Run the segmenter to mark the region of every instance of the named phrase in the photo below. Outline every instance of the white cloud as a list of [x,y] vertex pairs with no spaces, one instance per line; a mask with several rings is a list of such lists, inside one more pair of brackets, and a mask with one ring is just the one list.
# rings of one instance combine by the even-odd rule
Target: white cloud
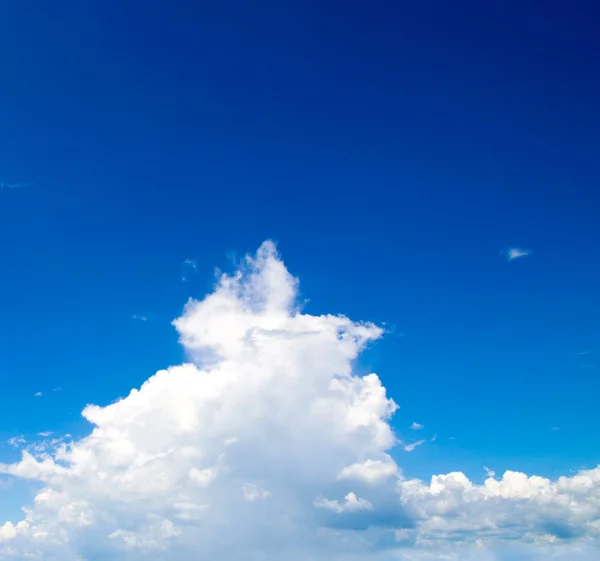
[[411,452],[413,451],[419,446],[425,443],[426,441],[422,439],[417,441],[410,444],[404,446],[404,450],[407,452]]
[[44,394],[40,391],[38,393],[37,391],[34,395],[34,397],[40,397]]
[[361,481],[370,485],[379,483],[383,480],[398,475],[398,468],[396,464],[390,457],[384,454],[385,460],[367,460],[361,463],[355,463],[349,466],[344,467],[338,476],[338,479],[345,479]]
[[422,430],[424,427],[425,426],[416,422],[413,422],[411,426],[410,427],[411,430]]
[[345,496],[343,501],[324,499],[326,498],[317,498],[314,502],[315,507],[330,510],[338,514],[358,512],[364,510],[373,510],[373,505],[367,500],[357,497],[354,492],[350,492]]
[[38,433],[38,436],[44,437],[48,437],[52,435],[53,433],[50,431],[43,431]]
[[492,470],[485,466],[483,466],[484,471],[485,471],[487,476],[493,478],[495,477],[496,473]]
[[130,317],[134,320],[136,320],[144,322],[148,321],[149,318],[145,315],[135,314]]
[[554,481],[507,472],[500,481],[488,478],[483,486],[474,485],[461,473],[436,476],[429,483],[404,477],[389,452],[397,442],[388,421],[397,408],[375,373],[358,377],[351,368],[363,347],[383,335],[379,327],[334,315],[311,316],[296,309],[297,281],[287,271],[271,243],[265,243],[238,273],[221,277],[214,292],[201,301],[190,300],[174,324],[191,362],[159,371],[125,398],[105,407],[87,405],[82,414],[94,427],[89,435],[75,442],[56,438],[29,446],[15,464],[0,464],[0,473],[41,482],[41,487],[20,522],[13,520],[0,527],[0,559],[42,559],[52,561],[152,561],[209,559],[267,561],[396,559],[406,561],[441,559],[439,548],[443,544],[445,559],[484,559],[482,545],[508,540],[537,543],[572,556],[577,543],[566,537],[581,536],[583,546],[598,536],[600,511],[600,470],[594,470]]
[[399,488],[403,502],[414,510],[418,518],[423,521],[418,527],[417,542],[422,544],[461,541],[512,539],[527,542],[551,542],[585,537],[588,541],[600,538],[600,467],[593,470],[583,471],[572,477],[561,477],[555,481],[537,476],[529,477],[523,473],[507,471],[500,480],[490,476],[482,485],[475,485],[461,472],[434,476],[429,484],[414,480],[399,481]]
[[515,247],[507,249],[503,252],[507,260],[511,261],[515,259],[526,257],[532,254],[533,252],[532,250]]
[[20,448],[22,444],[26,444],[27,441],[25,439],[23,435],[19,435],[11,438],[7,440],[7,444],[15,448]]

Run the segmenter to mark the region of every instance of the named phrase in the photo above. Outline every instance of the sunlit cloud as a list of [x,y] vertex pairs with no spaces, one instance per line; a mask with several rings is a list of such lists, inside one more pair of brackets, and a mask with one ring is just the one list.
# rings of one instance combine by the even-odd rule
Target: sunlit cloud
[[390,423],[398,408],[377,374],[356,370],[361,352],[385,334],[380,326],[332,314],[310,315],[298,305],[298,280],[289,273],[272,242],[266,242],[241,270],[219,277],[215,290],[200,300],[190,300],[174,323],[188,361],[157,372],[123,398],[105,406],[87,405],[81,414],[93,426],[88,435],[75,440],[40,431],[41,440],[29,443],[14,436],[21,459],[0,465],[1,475],[32,482],[36,497],[24,509],[22,520],[0,524],[0,559],[151,561],[213,559],[232,561],[241,558],[264,561],[368,561],[429,561],[445,557],[450,561],[494,559],[494,548],[514,544],[538,558],[550,559],[556,551],[569,557],[575,547],[590,547],[597,543],[600,514],[600,468],[554,479],[512,471],[497,475],[489,469],[482,485],[460,472],[438,473],[424,479],[412,478],[397,463],[394,447],[411,453],[426,440],[401,445]]

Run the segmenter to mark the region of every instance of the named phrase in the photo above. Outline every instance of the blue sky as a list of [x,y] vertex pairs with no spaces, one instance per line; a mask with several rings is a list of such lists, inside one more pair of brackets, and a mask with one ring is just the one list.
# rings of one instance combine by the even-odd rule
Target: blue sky
[[[87,402],[105,406],[141,384],[157,370],[185,360],[172,322],[189,297],[201,298],[213,289],[215,267],[232,270],[232,262],[273,238],[291,272],[299,278],[309,314],[336,313],[395,327],[362,357],[358,368],[377,372],[390,395],[401,407],[391,423],[403,440],[438,437],[397,460],[407,474],[418,478],[460,469],[479,482],[485,464],[499,473],[509,468],[551,477],[600,463],[600,438],[597,396],[600,386],[600,265],[599,72],[598,9],[590,3],[504,2],[491,6],[476,2],[227,2],[210,4],[145,2],[84,3],[70,1],[49,5],[4,4],[0,10],[0,46],[3,84],[0,93],[0,178],[7,185],[35,181],[25,188],[0,190],[1,287],[0,358],[0,436],[4,439],[46,431],[84,436],[91,429],[80,413]],[[22,482],[7,490],[0,512],[12,518],[28,492]],[[509,261],[499,252],[516,247],[531,249],[531,255]],[[0,461],[15,461],[17,452],[5,444]],[[425,425],[418,434],[408,429],[413,421]]]

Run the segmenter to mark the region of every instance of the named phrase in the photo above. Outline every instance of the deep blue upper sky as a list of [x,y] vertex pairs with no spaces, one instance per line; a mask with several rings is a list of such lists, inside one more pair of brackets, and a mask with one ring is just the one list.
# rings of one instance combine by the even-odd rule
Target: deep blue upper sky
[[[104,404],[127,393],[158,369],[183,360],[172,321],[189,296],[200,297],[210,289],[215,266],[228,267],[227,254],[254,251],[265,238],[275,239],[290,270],[300,278],[309,313],[334,313],[396,325],[396,331],[367,354],[363,365],[379,373],[391,396],[401,405],[395,423],[401,436],[413,420],[425,424],[425,434],[439,439],[398,460],[408,473],[423,476],[460,468],[477,477],[482,464],[552,475],[600,461],[597,398],[600,387],[600,193],[600,41],[597,30],[600,10],[594,2],[370,2],[299,2],[5,2],[0,9],[0,180],[9,183],[37,181],[32,187],[0,190],[1,285],[0,296],[0,433],[4,438],[46,430],[87,432],[79,413],[87,402]],[[512,245],[533,249],[532,256],[507,263],[498,253]],[[196,258],[199,268],[188,282],[181,282],[181,263]],[[150,315],[147,323],[130,319],[133,314]]]

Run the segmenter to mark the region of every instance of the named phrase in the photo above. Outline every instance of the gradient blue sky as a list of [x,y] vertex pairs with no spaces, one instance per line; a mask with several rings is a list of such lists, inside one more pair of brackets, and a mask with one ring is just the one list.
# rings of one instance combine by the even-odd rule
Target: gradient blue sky
[[[107,404],[140,384],[156,370],[184,359],[170,320],[179,315],[187,298],[210,291],[215,265],[228,270],[232,256],[255,250],[267,237],[276,240],[288,268],[300,278],[309,313],[337,313],[396,326],[393,332],[366,354],[361,368],[375,370],[401,408],[393,421],[400,435],[411,441],[410,423],[422,423],[424,437],[439,436],[400,460],[406,473],[420,477],[460,469],[477,480],[486,464],[501,473],[506,467],[551,476],[600,462],[598,399],[600,368],[600,219],[600,134],[600,43],[596,29],[600,11],[592,2],[529,2],[408,2],[300,2],[178,2],[5,2],[0,9],[1,86],[0,91],[0,180],[6,184],[36,182],[22,189],[0,189],[1,288],[0,293],[0,435],[3,439],[45,431],[85,434],[90,428],[79,416],[85,403]],[[5,492],[0,512],[11,516],[28,490],[21,482]],[[533,255],[509,262],[498,254],[509,246],[533,249]],[[7,445],[0,449],[0,461],[12,461],[18,454]],[[198,263],[182,280],[186,258]]]

